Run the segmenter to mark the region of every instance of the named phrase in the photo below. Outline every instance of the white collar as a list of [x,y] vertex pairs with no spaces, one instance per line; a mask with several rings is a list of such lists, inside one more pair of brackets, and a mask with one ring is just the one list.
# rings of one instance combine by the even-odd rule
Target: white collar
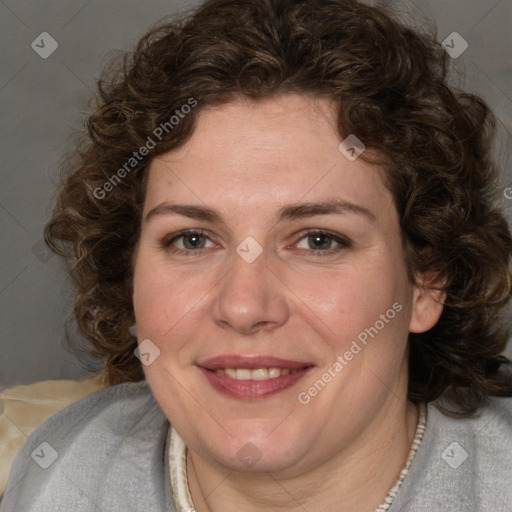
[[171,425],[169,429],[169,463],[171,484],[176,508],[176,512],[192,512],[195,510],[193,506],[188,484],[187,469],[187,450],[184,442],[175,429]]

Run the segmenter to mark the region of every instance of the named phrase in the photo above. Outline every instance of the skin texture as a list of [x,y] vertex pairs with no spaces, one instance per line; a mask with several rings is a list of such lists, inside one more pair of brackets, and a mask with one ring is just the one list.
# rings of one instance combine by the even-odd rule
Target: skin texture
[[[351,163],[338,149],[334,110],[328,101],[295,94],[257,101],[239,100],[200,112],[196,130],[187,144],[151,162],[140,239],[136,251],[133,296],[139,342],[148,338],[160,349],[160,356],[143,370],[159,404],[188,447],[188,473],[195,509],[202,511],[256,511],[270,508],[288,510],[374,510],[384,498],[405,463],[417,423],[417,406],[407,401],[407,334],[430,329],[443,311],[440,297],[428,290],[418,288],[409,282],[401,247],[398,217],[389,191],[383,185],[380,170],[358,158]],[[214,389],[198,368],[196,363],[221,354],[268,355],[314,364],[313,370],[289,389],[262,399],[246,400],[224,396]],[[397,302],[403,307],[306,406],[298,401],[298,394],[309,389],[365,329],[374,325]],[[351,208],[339,213],[278,221],[278,211],[287,204],[339,199],[369,211],[369,216]],[[148,213],[164,203],[209,206],[221,216],[222,223],[194,219],[160,210],[146,218]],[[176,238],[166,249],[163,244],[183,229],[203,229],[207,235],[191,255],[171,252],[192,247],[191,238]],[[248,235],[254,238],[264,251],[253,263],[247,263],[235,250]],[[350,240],[348,247],[326,237],[315,245],[315,236],[306,236],[309,229],[323,229]],[[236,454],[250,441],[261,458],[250,467]]]

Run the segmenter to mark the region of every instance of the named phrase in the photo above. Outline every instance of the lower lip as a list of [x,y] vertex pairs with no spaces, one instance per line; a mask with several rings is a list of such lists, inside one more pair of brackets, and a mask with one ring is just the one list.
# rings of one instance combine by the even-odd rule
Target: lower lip
[[263,380],[239,380],[227,377],[226,375],[220,374],[202,367],[198,367],[207,378],[212,386],[220,392],[226,395],[237,398],[246,399],[254,399],[267,397],[278,393],[292,386],[306,375],[314,367],[308,367],[294,374],[283,375],[271,379]]

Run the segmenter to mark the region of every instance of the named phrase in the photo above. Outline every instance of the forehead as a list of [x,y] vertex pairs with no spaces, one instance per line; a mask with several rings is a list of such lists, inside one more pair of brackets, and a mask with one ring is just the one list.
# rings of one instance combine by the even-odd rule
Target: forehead
[[330,100],[299,95],[288,95],[262,100],[238,100],[219,106],[206,108],[199,113],[194,133],[184,145],[153,160],[150,166],[145,211],[164,201],[187,201],[241,214],[277,210],[285,204],[336,197],[352,203],[372,208],[377,217],[393,209],[391,195],[383,183],[381,170],[359,158],[351,162],[338,148],[341,141],[336,128],[336,112],[334,104]]

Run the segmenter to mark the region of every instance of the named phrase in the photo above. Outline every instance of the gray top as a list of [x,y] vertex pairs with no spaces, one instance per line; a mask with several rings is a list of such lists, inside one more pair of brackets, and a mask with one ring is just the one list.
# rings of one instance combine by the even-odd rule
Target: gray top
[[[34,430],[16,456],[4,496],[0,504],[0,512],[175,512],[169,475],[168,456],[168,421],[152,394],[146,381],[107,387],[81,399],[53,415]],[[512,512],[512,399],[493,398],[489,406],[475,419],[454,419],[443,414],[430,403],[428,407],[425,433],[415,458],[389,512],[430,512],[434,511],[451,512]]]

